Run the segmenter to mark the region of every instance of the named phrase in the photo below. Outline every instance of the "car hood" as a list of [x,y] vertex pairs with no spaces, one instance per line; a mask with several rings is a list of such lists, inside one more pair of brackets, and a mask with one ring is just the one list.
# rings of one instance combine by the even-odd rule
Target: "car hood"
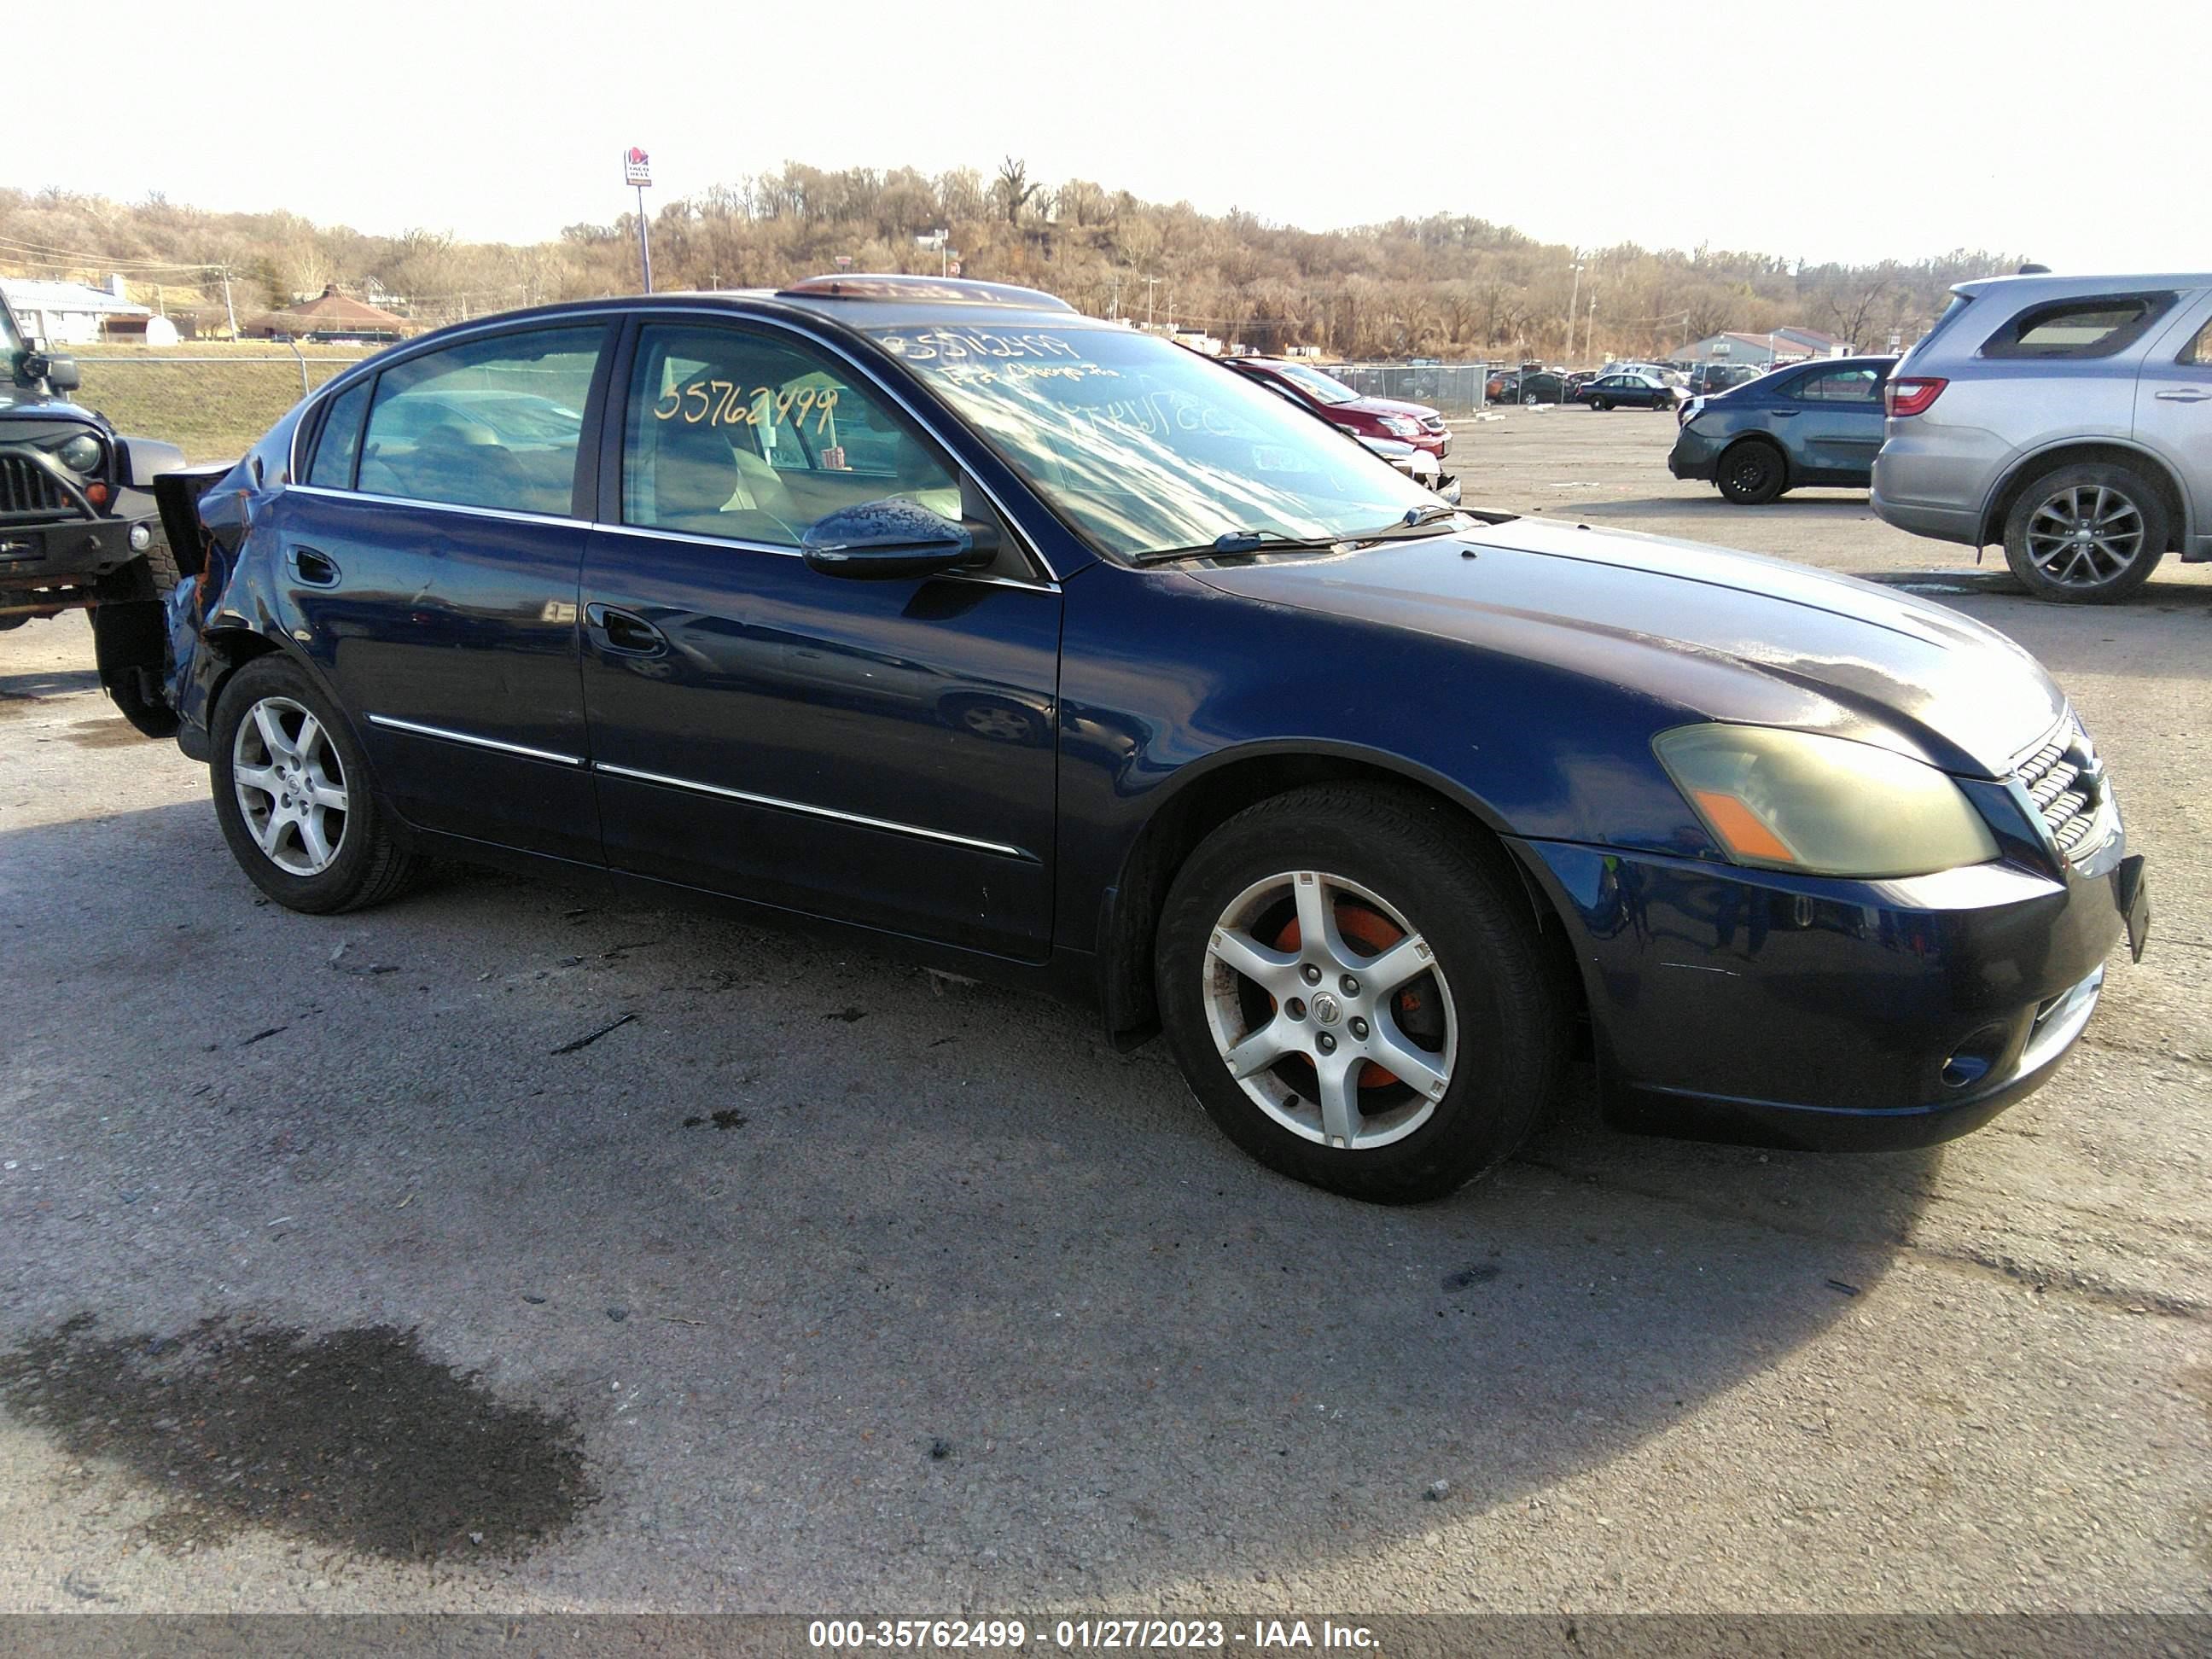
[[1352,410],[1372,415],[1393,414],[1425,419],[1437,417],[1438,411],[1429,406],[1410,402],[1385,398],[1363,397],[1349,403],[1333,406],[1338,410]]
[[1997,779],[2051,732],[2065,708],[2063,696],[2031,655],[1998,633],[1939,605],[1895,590],[1778,560],[1647,535],[1520,519],[1467,532],[1318,556],[1287,554],[1202,562],[1192,574],[1219,592],[1407,630],[1607,680],[1650,701],[1660,725],[1699,718],[1783,726],[1874,743],[1960,774]]
[[104,428],[105,422],[94,411],[64,398],[31,389],[0,382],[0,417],[16,420],[29,419],[74,421]]

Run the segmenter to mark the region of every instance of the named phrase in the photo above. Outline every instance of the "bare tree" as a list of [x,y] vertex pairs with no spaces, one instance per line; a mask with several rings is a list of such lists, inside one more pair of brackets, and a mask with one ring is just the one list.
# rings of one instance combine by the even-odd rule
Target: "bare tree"
[[1018,223],[1023,208],[1042,186],[1029,180],[1024,161],[1008,155],[1002,159],[993,189],[1007,222]]
[[1884,277],[1858,289],[1830,298],[1826,307],[1838,337],[1847,343],[1857,346],[1871,319],[1877,313],[1880,301],[1893,286],[1893,279]]

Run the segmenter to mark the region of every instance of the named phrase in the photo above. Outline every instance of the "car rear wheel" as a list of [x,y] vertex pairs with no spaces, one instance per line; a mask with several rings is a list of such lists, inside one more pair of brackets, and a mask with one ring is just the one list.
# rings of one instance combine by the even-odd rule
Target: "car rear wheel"
[[1438,1199],[1492,1170],[1526,1139],[1553,1104],[1567,1054],[1566,994],[1541,945],[1525,894],[1485,857],[1443,805],[1389,791],[1319,786],[1261,802],[1224,823],[1189,858],[1170,889],[1158,935],[1154,968],[1164,1028],[1200,1106],[1233,1142],[1279,1173],[1350,1196],[1390,1204]]
[[293,909],[319,915],[364,908],[396,896],[412,874],[415,862],[393,836],[387,810],[375,796],[364,757],[345,724],[302,668],[273,655],[247,664],[225,686],[213,720],[211,780],[216,811],[226,840],[240,867],[269,896]]
[[1736,443],[1723,453],[1716,470],[1716,483],[1725,499],[1740,505],[1762,505],[1774,501],[1784,492],[1787,483],[1787,465],[1779,451],[1765,441],[1747,441]]
[[2005,556],[2014,575],[2038,598],[2062,603],[2111,603],[2136,592],[2148,581],[2166,551],[2170,525],[2163,498],[2146,477],[2124,466],[2099,464],[2060,466],[2036,479],[2018,496],[2007,517],[2004,532]]

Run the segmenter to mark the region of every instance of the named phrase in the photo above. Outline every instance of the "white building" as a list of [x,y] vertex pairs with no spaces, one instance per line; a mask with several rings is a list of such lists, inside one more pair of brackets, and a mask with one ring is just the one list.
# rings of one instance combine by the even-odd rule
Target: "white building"
[[0,279],[0,289],[26,335],[52,346],[94,343],[101,340],[103,325],[108,318],[153,319],[152,310],[105,290],[74,283],[8,277]]

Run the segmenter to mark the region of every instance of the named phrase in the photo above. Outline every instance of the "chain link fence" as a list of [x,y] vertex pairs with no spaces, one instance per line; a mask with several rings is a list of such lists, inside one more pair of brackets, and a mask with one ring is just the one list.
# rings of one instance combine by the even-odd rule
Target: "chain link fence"
[[307,348],[295,353],[282,343],[257,344],[251,349],[208,349],[189,354],[169,349],[76,356],[82,380],[73,399],[103,413],[125,434],[154,438],[179,446],[193,463],[225,461],[241,455],[307,392],[372,353],[367,349]]
[[1498,371],[1494,366],[1476,362],[1411,363],[1400,362],[1328,364],[1327,372],[1363,395],[1428,404],[1447,416],[1468,416],[1486,407],[1485,391],[1488,378]]

